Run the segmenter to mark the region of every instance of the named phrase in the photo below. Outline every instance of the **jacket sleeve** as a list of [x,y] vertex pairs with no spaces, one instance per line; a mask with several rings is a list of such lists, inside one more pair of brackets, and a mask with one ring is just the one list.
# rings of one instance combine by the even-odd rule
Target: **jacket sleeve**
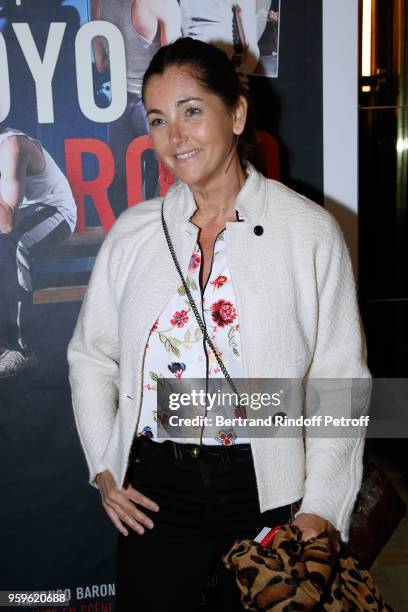
[[90,482],[96,488],[95,475],[108,468],[103,461],[104,452],[108,443],[117,409],[118,397],[119,357],[118,317],[115,279],[120,261],[119,249],[115,247],[114,230],[110,231],[99,252],[92,273],[73,336],[68,347],[69,376],[70,380],[75,421],[88,466]]
[[[318,245],[315,260],[315,270],[317,282],[318,304],[317,334],[314,353],[306,382],[306,395],[305,408],[306,416],[321,415],[324,424],[324,416],[355,418],[367,414],[371,390],[371,378],[366,363],[366,350],[364,334],[360,319],[350,258],[342,233],[336,222],[330,215],[327,234]],[[364,425],[344,427],[327,427],[322,424],[319,428],[305,428],[306,475],[305,492],[298,514],[304,512],[317,514],[329,520],[339,531],[343,540],[347,542],[352,511],[361,483],[365,429]],[[311,384],[318,393],[317,412],[309,398],[317,395],[309,393]]]

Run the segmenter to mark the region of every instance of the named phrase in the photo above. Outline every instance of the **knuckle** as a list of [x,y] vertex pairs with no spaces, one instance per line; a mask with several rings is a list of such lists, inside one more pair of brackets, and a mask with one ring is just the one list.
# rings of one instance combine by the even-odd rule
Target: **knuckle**
[[142,525],[143,521],[139,518],[137,519],[133,518],[132,520],[133,524],[139,526],[137,527],[142,527]]
[[140,501],[143,496],[139,490],[134,489],[133,492],[133,497],[137,500],[135,501]]
[[115,500],[115,496],[110,492],[105,496],[106,503],[113,503]]
[[121,496],[121,492],[115,487],[116,488],[112,488],[109,492],[109,497],[114,500],[118,500]]

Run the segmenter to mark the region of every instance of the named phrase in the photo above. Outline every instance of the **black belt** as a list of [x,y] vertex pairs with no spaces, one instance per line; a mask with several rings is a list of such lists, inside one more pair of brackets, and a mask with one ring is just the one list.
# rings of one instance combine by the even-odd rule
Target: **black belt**
[[130,456],[130,460],[137,461],[138,458],[153,451],[164,456],[170,456],[178,460],[195,460],[199,459],[204,460],[229,461],[242,456],[251,454],[251,445],[247,443],[227,446],[223,445],[204,445],[185,443],[178,443],[173,441],[167,440],[163,442],[157,442],[144,436],[140,436],[134,439],[131,449]]

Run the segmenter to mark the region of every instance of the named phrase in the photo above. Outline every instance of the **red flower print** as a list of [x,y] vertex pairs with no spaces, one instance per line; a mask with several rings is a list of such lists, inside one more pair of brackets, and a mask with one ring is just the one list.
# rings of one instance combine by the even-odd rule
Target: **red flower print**
[[194,270],[198,268],[201,262],[201,258],[199,254],[194,251],[192,254],[189,265],[189,270]]
[[212,280],[210,284],[212,284],[214,289],[218,289],[222,287],[228,280],[228,278],[227,277],[223,275],[219,275],[213,282]]
[[170,321],[172,325],[176,325],[178,328],[182,328],[189,320],[189,318],[186,310],[182,310],[180,311],[176,311],[173,315],[173,317]]
[[212,319],[219,327],[223,327],[228,324],[234,321],[237,316],[236,310],[233,304],[229,301],[221,299],[211,305],[211,311]]
[[215,439],[223,445],[227,446],[232,445],[233,445],[236,438],[236,436],[233,430],[226,431],[220,430],[216,436],[215,435]]
[[157,319],[152,327],[150,331],[150,334],[154,332],[157,328],[158,327],[159,319]]

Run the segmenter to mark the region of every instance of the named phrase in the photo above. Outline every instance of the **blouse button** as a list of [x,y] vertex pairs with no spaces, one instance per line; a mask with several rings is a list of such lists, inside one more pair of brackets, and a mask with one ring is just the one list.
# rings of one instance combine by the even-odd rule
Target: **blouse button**
[[259,236],[263,234],[264,230],[262,226],[258,225],[254,227],[254,231],[255,235]]

